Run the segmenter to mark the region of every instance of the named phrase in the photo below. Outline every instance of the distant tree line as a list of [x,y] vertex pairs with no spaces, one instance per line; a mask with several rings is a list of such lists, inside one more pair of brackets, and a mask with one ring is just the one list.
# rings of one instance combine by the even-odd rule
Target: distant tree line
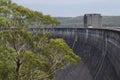
[[[80,16],[76,17],[55,17],[62,23],[57,27],[59,27],[66,28],[64,27],[68,28],[79,27],[77,28],[82,27],[84,27],[83,18],[83,16]],[[102,27],[120,27],[120,16],[102,16]]]

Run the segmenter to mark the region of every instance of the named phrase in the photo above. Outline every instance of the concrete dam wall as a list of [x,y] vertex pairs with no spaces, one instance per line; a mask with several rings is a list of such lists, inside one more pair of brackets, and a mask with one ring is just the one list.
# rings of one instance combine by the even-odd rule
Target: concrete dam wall
[[[93,28],[95,29],[85,28],[60,28],[56,28],[51,32],[53,38],[63,38],[67,43],[74,51],[74,52],[82,58],[82,62],[80,63],[76,66],[70,66],[65,69],[58,72],[58,74],[56,74],[57,78],[57,80],[120,80],[120,31],[107,29],[101,29]],[[50,30],[48,29],[44,30],[48,32]],[[39,30],[38,29],[34,30],[39,32]]]

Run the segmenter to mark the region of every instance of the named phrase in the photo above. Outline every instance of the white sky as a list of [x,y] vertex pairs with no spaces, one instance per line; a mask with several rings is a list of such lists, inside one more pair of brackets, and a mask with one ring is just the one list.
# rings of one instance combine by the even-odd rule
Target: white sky
[[100,13],[104,15],[120,15],[120,0],[12,0],[12,1],[24,6],[34,10],[37,10],[43,12],[45,14],[49,14],[53,16],[65,16],[65,17],[69,16],[74,17],[72,16],[77,16],[84,15],[86,13]]

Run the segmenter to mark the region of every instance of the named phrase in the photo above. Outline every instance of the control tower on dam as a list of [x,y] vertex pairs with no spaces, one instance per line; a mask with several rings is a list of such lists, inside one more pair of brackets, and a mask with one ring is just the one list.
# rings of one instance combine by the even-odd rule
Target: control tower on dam
[[87,28],[98,28],[102,27],[102,18],[101,14],[85,14],[84,17],[84,27]]

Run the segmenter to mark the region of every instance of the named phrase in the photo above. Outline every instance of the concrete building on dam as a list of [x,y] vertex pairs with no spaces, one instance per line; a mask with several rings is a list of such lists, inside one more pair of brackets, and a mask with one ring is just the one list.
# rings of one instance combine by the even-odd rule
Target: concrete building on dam
[[102,18],[101,14],[85,14],[84,17],[84,27],[87,28],[98,28],[99,26],[99,29],[102,25]]

